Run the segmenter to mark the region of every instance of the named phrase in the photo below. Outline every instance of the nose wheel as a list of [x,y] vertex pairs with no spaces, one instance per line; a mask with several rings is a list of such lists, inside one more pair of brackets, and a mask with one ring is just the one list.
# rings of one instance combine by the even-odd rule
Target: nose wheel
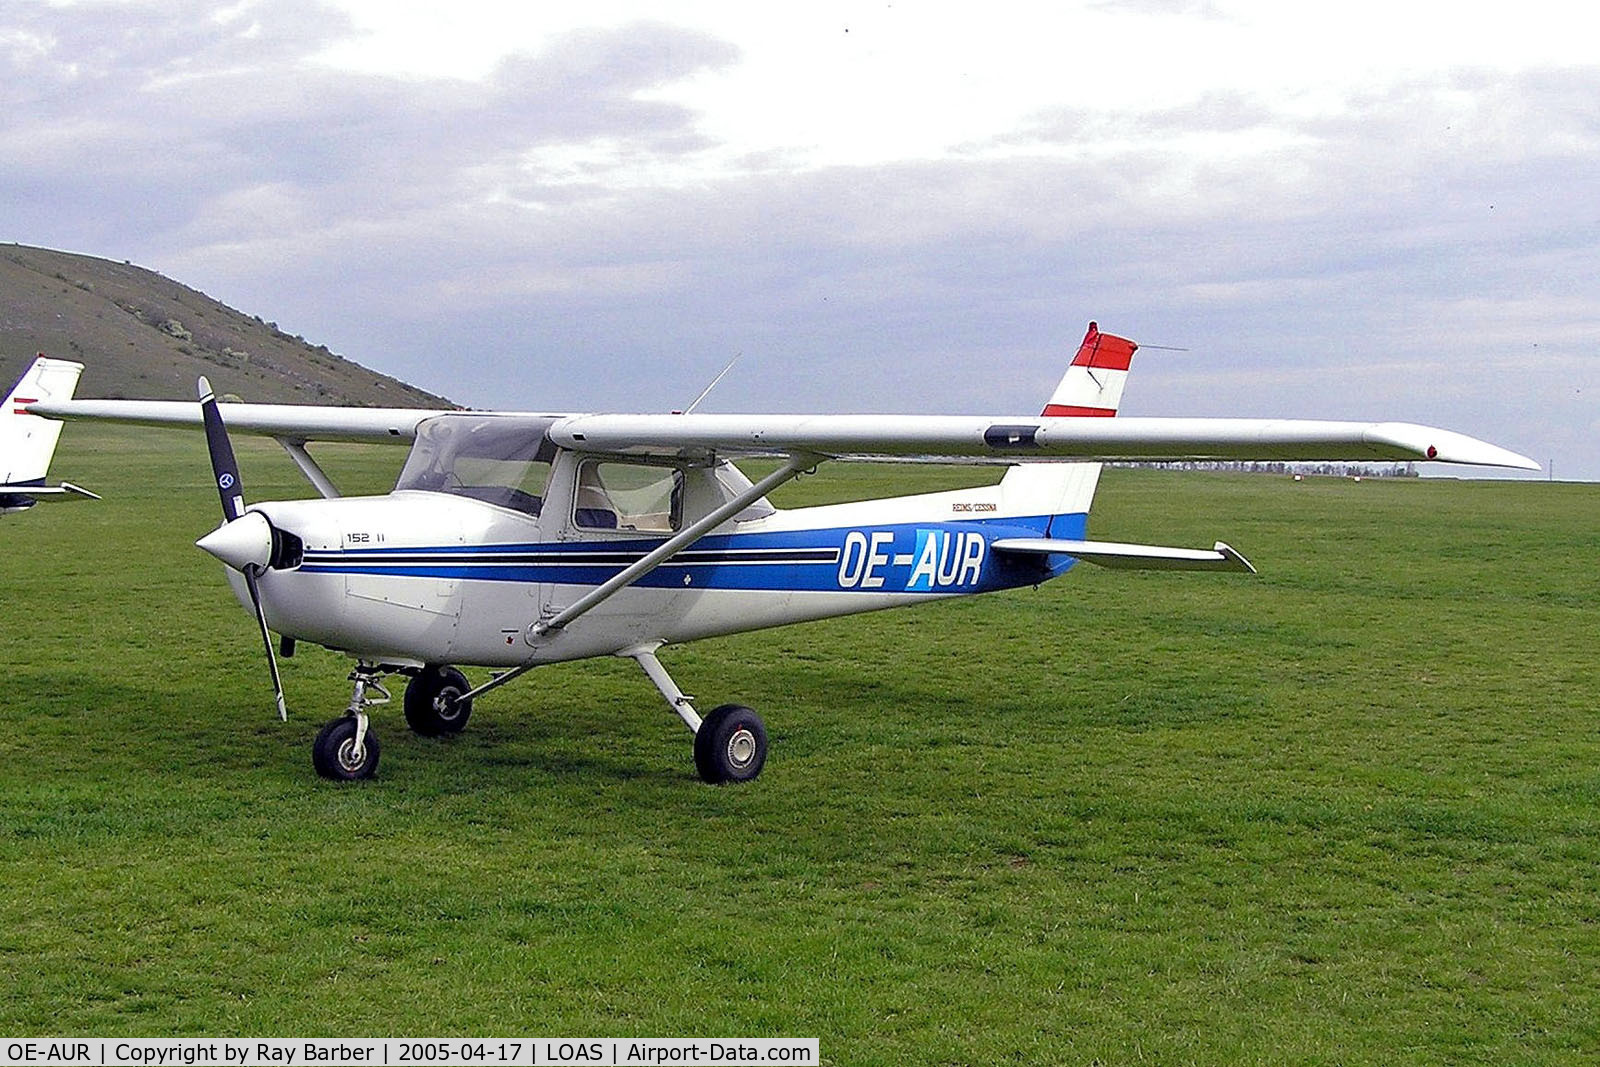
[[351,702],[344,715],[327,723],[313,742],[312,759],[315,770],[321,777],[337,781],[352,781],[370,778],[376,773],[381,749],[377,737],[369,728],[368,707],[389,702],[391,696],[379,682],[384,671],[373,665],[362,662],[350,676],[353,686]]
[[377,736],[362,729],[355,716],[346,715],[331,721],[318,734],[313,744],[312,754],[314,767],[320,776],[334,781],[354,781],[372,777],[378,765],[380,748]]

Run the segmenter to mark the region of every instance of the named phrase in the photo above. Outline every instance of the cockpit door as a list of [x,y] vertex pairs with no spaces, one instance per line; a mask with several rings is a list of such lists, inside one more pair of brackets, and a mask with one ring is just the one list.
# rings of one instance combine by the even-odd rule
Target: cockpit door
[[[548,619],[648,552],[707,509],[708,488],[714,496],[721,491],[709,469],[677,463],[561,451],[553,466],[541,529],[542,540],[553,550],[547,554],[546,576],[533,591],[537,601],[537,618]],[[693,592],[693,579],[675,567],[670,585],[658,571],[601,604],[586,615],[583,629],[630,635],[646,641],[652,626],[659,628],[659,618],[676,610],[684,592]]]

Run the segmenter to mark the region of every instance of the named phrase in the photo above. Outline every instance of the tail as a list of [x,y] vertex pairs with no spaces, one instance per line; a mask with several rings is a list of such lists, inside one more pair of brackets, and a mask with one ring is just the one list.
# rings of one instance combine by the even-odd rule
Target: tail
[[53,359],[40,355],[23,375],[7,396],[0,412],[0,513],[25,509],[35,503],[35,497],[63,494],[94,495],[73,486],[48,487],[44,481],[62,429],[62,422],[27,413],[26,406],[38,402],[67,400],[72,397],[83,369],[80,363]]
[[[1052,516],[1046,536],[1082,539],[1100,471],[1099,463],[1045,463],[1013,466],[1000,482],[1008,511]],[[1125,338],[1101,333],[1092,321],[1075,356],[1041,414],[1046,417],[1115,417],[1137,344]]]
[[1042,412],[1043,416],[1108,417],[1116,415],[1133,355],[1139,346],[1124,338],[1100,333],[1096,323],[1091,321],[1084,339],[1065,375]]

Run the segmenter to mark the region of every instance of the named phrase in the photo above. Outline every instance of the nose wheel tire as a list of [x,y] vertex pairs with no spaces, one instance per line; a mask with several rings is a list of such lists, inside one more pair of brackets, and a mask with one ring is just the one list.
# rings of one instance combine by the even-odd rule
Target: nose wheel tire
[[314,767],[321,777],[337,781],[352,781],[370,778],[374,775],[379,761],[380,747],[375,733],[368,729],[360,747],[356,748],[357,720],[352,716],[343,716],[328,723],[318,734],[313,744],[312,753]]
[[713,784],[720,784],[749,781],[757,777],[763,768],[767,752],[768,738],[763,722],[756,712],[746,706],[728,704],[719,706],[706,715],[695,735],[694,748],[696,766],[703,780]]
[[403,701],[405,718],[414,732],[426,738],[458,734],[466,725],[471,712],[472,701],[457,699],[472,688],[464,674],[456,668],[448,666],[434,666],[425,668],[408,682]]

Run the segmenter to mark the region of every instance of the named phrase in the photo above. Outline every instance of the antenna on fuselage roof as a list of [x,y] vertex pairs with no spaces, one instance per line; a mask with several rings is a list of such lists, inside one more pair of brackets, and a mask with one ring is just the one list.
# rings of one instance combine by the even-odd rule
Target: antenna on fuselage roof
[[735,355],[732,359],[722,370],[688,406],[680,411],[674,411],[673,414],[687,414],[692,412],[710,393],[716,386],[732,369],[742,356],[742,351]]

